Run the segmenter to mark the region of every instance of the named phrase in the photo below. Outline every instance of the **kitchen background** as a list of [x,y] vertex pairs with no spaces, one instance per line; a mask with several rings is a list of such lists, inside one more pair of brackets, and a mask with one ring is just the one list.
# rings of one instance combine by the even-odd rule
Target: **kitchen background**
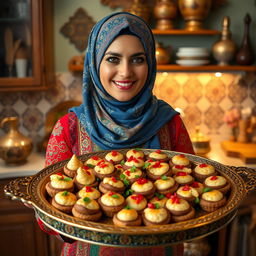
[[[226,112],[233,108],[245,109],[250,107],[256,115],[256,75],[252,73],[241,72],[223,73],[217,77],[215,73],[201,72],[158,72],[154,92],[157,97],[166,101],[174,107],[180,109],[185,123],[191,135],[195,132],[195,127],[199,126],[202,132],[216,142],[227,139],[230,134],[230,129],[223,119]],[[54,51],[56,78],[56,84],[47,91],[25,92],[0,92],[0,120],[6,116],[19,116],[19,130],[33,139],[34,145],[41,142],[45,135],[45,124],[47,113],[59,103],[70,100],[81,101],[82,72],[73,73],[68,71],[68,62],[74,56],[81,54],[70,40],[61,33],[61,29],[69,20],[79,8],[83,8],[94,22],[115,11],[121,10],[121,8],[112,9],[107,5],[98,0],[54,0]],[[256,5],[255,0],[246,0],[242,1],[228,0],[226,4],[216,9],[211,11],[204,23],[206,28],[221,30],[223,17],[226,15],[230,16],[232,37],[239,47],[242,41],[244,32],[244,17],[248,12],[252,18],[250,29],[250,34],[254,52],[256,55]],[[210,50],[214,42],[218,40],[220,36],[170,36],[156,36],[156,40],[172,47],[172,59],[178,47],[199,46],[206,47]],[[182,27],[183,23],[179,21],[176,25]],[[4,134],[4,130],[0,129],[0,135]]]

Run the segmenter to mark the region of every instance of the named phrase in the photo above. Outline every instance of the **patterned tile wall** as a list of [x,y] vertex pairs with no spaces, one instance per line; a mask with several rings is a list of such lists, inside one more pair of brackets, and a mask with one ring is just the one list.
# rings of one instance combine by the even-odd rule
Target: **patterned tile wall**
[[[174,107],[182,110],[183,118],[190,134],[194,133],[195,127],[200,126],[202,132],[220,139],[227,138],[229,129],[223,121],[223,116],[226,111],[233,107],[237,107],[242,108],[249,107],[253,108],[254,113],[256,113],[256,78],[255,74],[249,74],[245,76],[241,76],[241,74],[222,74],[221,78],[209,73],[158,73],[154,92],[157,97],[164,100]],[[38,92],[0,93],[0,120],[7,116],[19,116],[19,130],[24,134],[32,138],[35,144],[41,141],[45,134],[45,118],[48,111],[59,103],[68,100],[82,101],[81,92],[81,75],[76,75],[68,72],[66,73],[56,74],[57,78],[57,82],[55,87],[46,92]],[[2,136],[8,127],[4,129],[0,129],[0,136]]]

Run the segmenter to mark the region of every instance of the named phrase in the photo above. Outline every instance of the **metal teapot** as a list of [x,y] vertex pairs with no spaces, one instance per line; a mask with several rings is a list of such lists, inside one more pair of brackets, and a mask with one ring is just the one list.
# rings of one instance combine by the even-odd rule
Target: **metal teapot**
[[32,140],[19,132],[17,127],[18,123],[18,118],[16,117],[5,117],[0,123],[0,127],[4,127],[5,124],[9,124],[9,130],[6,135],[2,136],[0,139],[0,158],[1,158],[8,164],[20,164],[26,161],[27,158],[31,152],[33,147]]

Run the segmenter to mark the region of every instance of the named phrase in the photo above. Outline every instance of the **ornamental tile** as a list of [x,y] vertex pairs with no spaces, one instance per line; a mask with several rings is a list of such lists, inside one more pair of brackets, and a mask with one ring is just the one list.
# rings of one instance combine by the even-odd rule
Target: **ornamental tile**
[[42,94],[41,94],[37,92],[25,92],[21,94],[21,98],[24,102],[25,103],[28,105],[37,105],[42,98]]
[[206,85],[205,90],[205,95],[208,100],[212,103],[220,103],[223,99],[225,96],[226,89],[224,84],[221,80],[217,78],[214,78]]
[[228,88],[228,96],[233,103],[238,104],[243,102],[246,98],[248,94],[248,86],[243,79],[239,79],[238,81],[231,84],[230,85]]
[[190,103],[196,103],[199,101],[202,96],[202,89],[203,89],[201,84],[196,78],[196,76],[194,76],[191,78],[184,84],[183,89],[183,97]]
[[0,95],[0,103],[5,106],[13,106],[15,103],[19,98],[19,93],[7,92],[1,92]]
[[23,125],[29,132],[33,132],[38,131],[44,126],[44,116],[41,111],[37,108],[27,108],[27,110],[23,113],[22,117],[23,121]]
[[223,124],[223,120],[224,112],[218,105],[214,106],[210,106],[206,112],[205,113],[204,118],[204,122],[209,129],[211,130],[215,130],[215,131],[219,129]]
[[66,96],[66,89],[65,87],[59,79],[56,82],[55,86],[50,88],[45,95],[45,98],[50,104],[55,105],[65,100]]
[[185,114],[184,118],[183,118],[187,128],[190,131],[194,130],[194,127],[200,125],[202,121],[202,113],[200,109],[195,105],[193,106],[189,105],[185,110],[184,108],[184,114]]

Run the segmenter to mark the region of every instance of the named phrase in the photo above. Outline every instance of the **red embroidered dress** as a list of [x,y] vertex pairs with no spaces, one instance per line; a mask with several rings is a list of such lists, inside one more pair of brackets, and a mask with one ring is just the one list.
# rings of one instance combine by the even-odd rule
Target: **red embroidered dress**
[[[50,165],[65,159],[71,158],[73,154],[79,155],[100,150],[100,148],[92,142],[84,128],[80,124],[75,114],[71,112],[60,119],[56,124],[52,132],[48,145],[46,155],[46,165]],[[125,256],[146,256],[155,255],[159,256],[166,255],[182,255],[183,246],[160,247],[140,249],[132,248],[117,248],[113,247],[92,245],[78,241],[71,244],[67,243],[64,243],[61,256],[80,256],[91,255],[95,256],[99,255],[104,256],[110,255]],[[190,139],[186,129],[179,115],[177,115],[160,130],[159,134],[161,149],[165,149],[187,153],[194,153]]]

